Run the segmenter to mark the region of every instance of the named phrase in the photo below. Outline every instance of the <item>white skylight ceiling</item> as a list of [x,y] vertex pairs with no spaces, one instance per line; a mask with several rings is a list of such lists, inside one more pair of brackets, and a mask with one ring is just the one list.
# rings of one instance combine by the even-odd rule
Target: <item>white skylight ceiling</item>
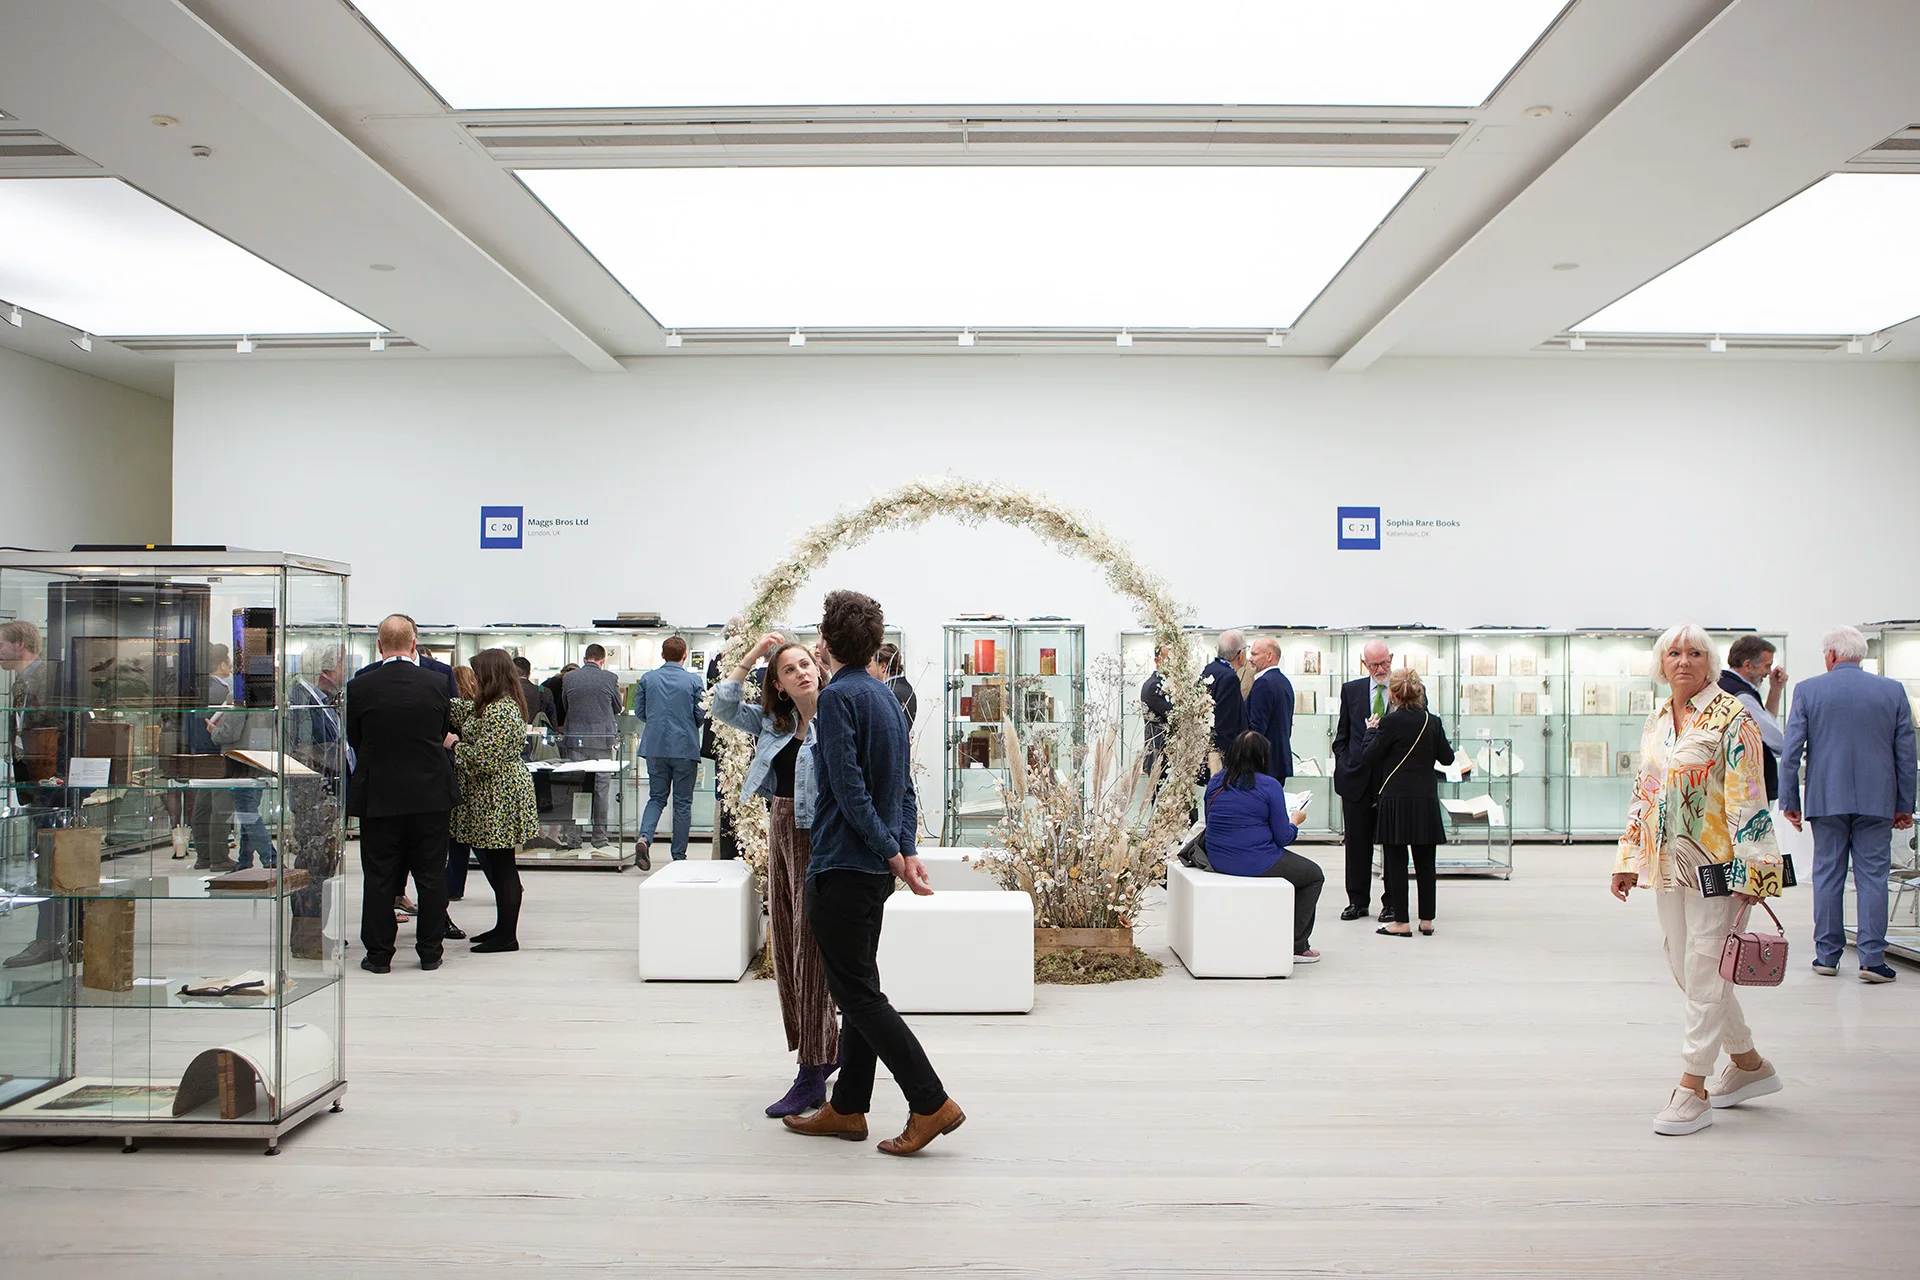
[[1870,334],[1920,315],[1920,240],[1912,233],[1920,224],[1920,174],[1836,174],[1780,205],[1575,327],[1576,331],[1771,334]]
[[0,299],[95,335],[162,336],[206,334],[373,333],[381,327],[252,254],[118,180],[110,178],[0,179]]
[[794,326],[1283,327],[1292,323],[1421,174],[1420,169],[1259,167],[1124,168],[1072,167],[629,169],[520,171],[519,176],[659,322],[670,327],[787,327]]
[[975,0],[959,5],[872,0],[806,4],[785,0],[541,0],[353,0],[356,6],[453,108],[937,104],[972,103],[1390,105],[1468,106],[1482,102],[1562,9],[1565,0],[1289,0]]

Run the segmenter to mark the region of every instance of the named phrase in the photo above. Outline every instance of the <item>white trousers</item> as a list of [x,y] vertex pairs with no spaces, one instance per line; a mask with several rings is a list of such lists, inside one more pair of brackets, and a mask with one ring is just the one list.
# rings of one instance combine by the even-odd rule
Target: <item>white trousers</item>
[[1665,953],[1674,978],[1686,996],[1686,1019],[1683,1047],[1684,1072],[1704,1076],[1711,1074],[1722,1049],[1731,1054],[1752,1051],[1753,1038],[1735,994],[1735,986],[1720,976],[1719,961],[1727,934],[1742,927],[1747,907],[1732,896],[1707,898],[1690,888],[1655,890]]

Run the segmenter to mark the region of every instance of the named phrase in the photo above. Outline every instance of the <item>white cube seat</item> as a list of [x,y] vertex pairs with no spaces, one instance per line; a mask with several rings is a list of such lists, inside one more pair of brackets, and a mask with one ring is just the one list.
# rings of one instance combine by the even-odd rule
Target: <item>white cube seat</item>
[[638,967],[641,980],[738,981],[750,966],[760,944],[760,897],[746,861],[669,861],[644,880],[638,889]]
[[878,954],[881,985],[895,1008],[904,1013],[1024,1013],[1032,1010],[1034,999],[1033,901],[1024,893],[992,889],[986,891],[939,893],[924,897],[905,892],[894,893],[887,902]]
[[1193,977],[1289,977],[1294,968],[1293,943],[1294,886],[1286,879],[1231,876],[1197,869],[1173,860],[1168,871],[1168,925],[1172,949]]
[[987,851],[979,848],[946,846],[921,846],[915,851],[929,874],[930,883],[936,894],[947,892],[999,891],[1001,887],[996,879],[980,869],[980,856]]

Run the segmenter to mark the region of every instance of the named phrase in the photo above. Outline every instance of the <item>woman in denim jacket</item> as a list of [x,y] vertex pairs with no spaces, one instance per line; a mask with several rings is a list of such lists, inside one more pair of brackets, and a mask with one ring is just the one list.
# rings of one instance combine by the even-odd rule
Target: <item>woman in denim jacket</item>
[[[798,1053],[799,1073],[786,1095],[765,1110],[770,1117],[796,1116],[825,1102],[827,1081],[838,1063],[838,1031],[821,961],[803,911],[803,896],[812,849],[809,836],[816,797],[813,715],[822,680],[810,651],[776,633],[765,636],[712,692],[711,717],[755,738],[754,753],[739,799],[764,796],[769,807],[767,876],[772,956],[789,1049]],[[746,703],[746,683],[757,660],[767,657],[756,706]]]

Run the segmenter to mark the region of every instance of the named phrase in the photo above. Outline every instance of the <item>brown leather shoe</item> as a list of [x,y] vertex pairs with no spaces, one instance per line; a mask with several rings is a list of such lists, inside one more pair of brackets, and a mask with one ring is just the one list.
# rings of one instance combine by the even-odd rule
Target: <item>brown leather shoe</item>
[[914,1154],[930,1143],[935,1137],[952,1133],[964,1123],[966,1117],[960,1107],[950,1097],[934,1114],[924,1115],[910,1112],[906,1127],[897,1138],[884,1140],[877,1144],[880,1151],[887,1154],[902,1156]]
[[783,1118],[783,1123],[789,1130],[809,1136],[832,1136],[848,1141],[863,1141],[869,1136],[865,1114],[839,1114],[829,1101],[813,1114],[804,1117],[792,1116]]

